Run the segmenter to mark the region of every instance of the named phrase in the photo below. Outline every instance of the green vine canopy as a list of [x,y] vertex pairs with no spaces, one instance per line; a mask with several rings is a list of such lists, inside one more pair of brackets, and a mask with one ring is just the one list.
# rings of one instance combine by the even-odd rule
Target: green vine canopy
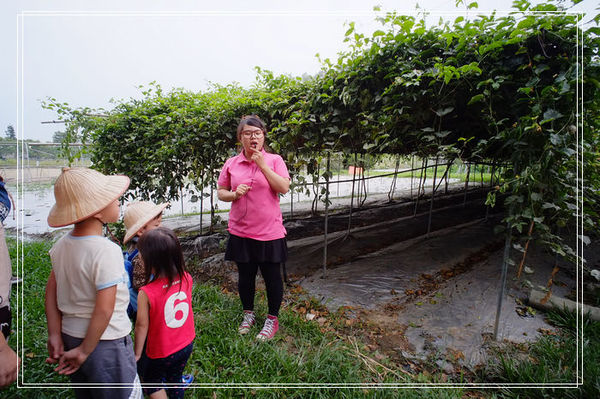
[[68,152],[68,143],[84,142],[95,167],[106,173],[125,173],[132,179],[130,196],[162,201],[178,199],[183,189],[201,196],[205,187],[214,187],[221,166],[236,147],[235,127],[241,115],[253,113],[263,116],[271,130],[267,138],[272,149],[283,156],[296,180],[303,169],[318,178],[323,171],[316,166],[324,154],[413,155],[471,162],[490,162],[503,165],[500,183],[488,196],[488,204],[494,205],[497,193],[504,193],[506,213],[504,222],[517,237],[535,238],[559,255],[575,260],[577,246],[590,242],[588,236],[598,233],[598,198],[600,186],[600,141],[599,137],[600,73],[598,27],[580,28],[581,15],[567,13],[560,1],[533,6],[525,0],[513,1],[514,11],[507,15],[482,15],[426,26],[426,15],[410,16],[388,13],[378,18],[382,26],[369,37],[356,31],[351,22],[344,38],[349,45],[336,61],[322,60],[322,71],[311,77],[275,76],[272,72],[258,68],[256,82],[248,89],[235,84],[213,85],[206,91],[192,92],[179,88],[166,93],[155,81],[141,89],[142,98],[117,101],[111,110],[75,108],[51,98],[42,105],[57,112],[66,123],[65,150],[71,162],[76,155]]

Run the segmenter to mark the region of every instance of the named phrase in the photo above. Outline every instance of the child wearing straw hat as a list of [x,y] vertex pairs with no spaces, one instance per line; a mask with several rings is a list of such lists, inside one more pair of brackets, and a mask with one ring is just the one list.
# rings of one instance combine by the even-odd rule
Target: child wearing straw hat
[[123,269],[122,253],[119,246],[102,236],[103,224],[118,221],[120,211],[118,200],[127,189],[130,181],[127,176],[119,175],[108,176],[89,168],[64,168],[54,185],[55,204],[50,211],[47,224],[52,227],[74,226],[72,230],[56,242],[49,252],[52,264],[52,269],[46,286],[45,305],[48,328],[48,363],[57,364],[55,370],[60,374],[69,375],[73,383],[78,383],[74,389],[77,398],[141,398],[141,389],[130,335],[131,325],[126,312],[128,301],[127,276]]
[[137,310],[137,299],[139,288],[145,284],[146,279],[144,267],[138,254],[137,245],[137,240],[146,232],[161,226],[162,218],[162,213],[169,203],[155,204],[148,201],[139,201],[128,204],[123,219],[126,230],[123,242],[125,244],[129,243],[128,250],[126,257],[125,268],[128,273],[130,280],[129,293],[130,291],[130,303],[127,312],[131,320],[135,322]]
[[[144,265],[139,254],[137,246],[137,242],[144,234],[161,226],[163,210],[170,204],[168,203],[155,204],[148,201],[137,201],[129,204],[125,211],[123,219],[126,230],[123,243],[128,245],[125,262],[125,269],[128,273],[130,282],[129,286],[130,302],[127,312],[131,320],[135,323],[137,316],[137,302],[139,289],[146,284],[147,278]],[[138,373],[143,379],[145,371],[145,359],[138,360]],[[184,374],[182,377],[182,382],[185,386],[189,386],[194,378],[192,374]]]

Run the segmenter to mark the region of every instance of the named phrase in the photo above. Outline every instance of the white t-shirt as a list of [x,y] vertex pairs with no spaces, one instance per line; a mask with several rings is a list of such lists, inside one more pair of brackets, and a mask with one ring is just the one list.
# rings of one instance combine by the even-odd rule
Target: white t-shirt
[[122,251],[118,245],[101,236],[89,236],[75,237],[69,233],[56,242],[49,252],[57,284],[57,297],[58,307],[62,314],[62,332],[77,338],[84,338],[95,306],[97,291],[106,288],[117,285],[116,301],[113,313],[108,325],[100,339],[109,340],[120,338],[129,334],[131,330],[131,323],[127,315],[126,310],[129,303],[129,294],[127,284],[128,278],[124,267]]

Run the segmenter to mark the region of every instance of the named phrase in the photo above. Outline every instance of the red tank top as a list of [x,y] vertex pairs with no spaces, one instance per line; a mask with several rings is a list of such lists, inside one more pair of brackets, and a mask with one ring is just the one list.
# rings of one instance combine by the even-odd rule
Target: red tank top
[[168,288],[168,279],[162,278],[140,288],[148,296],[150,305],[149,310],[149,325],[146,349],[146,353],[149,358],[164,358],[182,349],[191,343],[195,337],[194,316],[191,305],[192,291],[192,278],[190,274],[185,272],[182,285],[179,279],[175,280],[172,285]]

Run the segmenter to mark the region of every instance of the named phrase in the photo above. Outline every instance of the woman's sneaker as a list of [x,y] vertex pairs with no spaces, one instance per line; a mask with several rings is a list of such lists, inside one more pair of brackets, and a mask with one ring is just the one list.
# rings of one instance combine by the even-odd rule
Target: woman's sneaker
[[256,337],[257,340],[266,341],[272,339],[278,330],[279,326],[278,319],[276,316],[268,315],[264,325],[260,333]]
[[243,335],[248,333],[253,325],[255,324],[255,316],[253,311],[244,311],[243,321],[242,322],[238,329],[239,334]]

